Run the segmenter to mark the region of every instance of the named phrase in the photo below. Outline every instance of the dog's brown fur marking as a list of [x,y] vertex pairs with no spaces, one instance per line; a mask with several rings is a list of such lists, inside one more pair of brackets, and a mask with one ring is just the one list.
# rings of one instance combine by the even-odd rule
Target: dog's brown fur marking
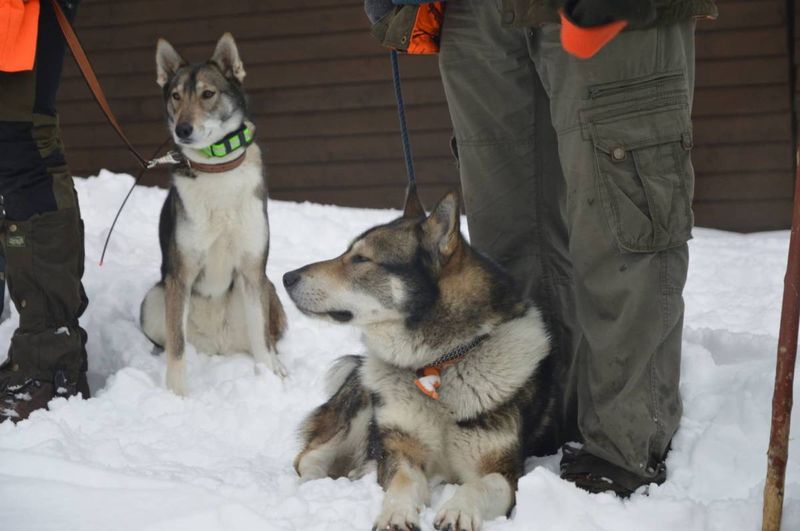
[[[358,372],[359,362],[346,378],[335,394],[325,403],[314,410],[301,427],[301,437],[306,441],[306,445],[294,461],[295,470],[299,473],[299,464],[305,455],[330,441],[339,434],[346,435],[351,428],[353,419],[360,411],[369,406],[370,397],[361,384]],[[355,457],[339,455],[327,473],[331,477],[338,477],[349,474],[352,463],[359,460]]]
[[284,334],[288,327],[288,321],[283,307],[278,297],[274,284],[268,280],[269,286],[269,327],[268,334],[270,346],[274,347],[277,342]]
[[412,467],[423,469],[427,459],[427,450],[421,442],[411,435],[400,430],[384,430],[380,436],[382,447],[382,459],[378,459],[378,481],[383,487],[387,487],[396,473],[401,462],[405,462]]
[[508,481],[511,486],[515,489],[519,476],[519,472],[523,467],[521,454],[518,448],[505,448],[507,449],[493,451],[485,454],[480,458],[479,465],[479,470],[482,475],[487,475],[493,473],[498,473],[504,476]]

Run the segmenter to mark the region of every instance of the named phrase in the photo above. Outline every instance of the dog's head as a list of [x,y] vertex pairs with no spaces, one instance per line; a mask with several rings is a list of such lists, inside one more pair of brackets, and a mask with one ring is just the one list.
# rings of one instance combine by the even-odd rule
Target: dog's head
[[220,140],[240,127],[246,117],[246,99],[242,87],[245,71],[232,35],[226,32],[219,40],[212,56],[206,63],[188,64],[169,42],[159,38],[156,54],[157,84],[162,87],[168,127],[177,145],[197,149],[202,149]]
[[284,275],[283,282],[290,296],[300,310],[307,314],[361,326],[396,321],[405,322],[412,321],[437,302],[440,290],[439,281],[444,270],[461,248],[467,246],[459,231],[459,202],[456,193],[450,193],[442,199],[428,217],[417,196],[415,187],[411,186],[408,191],[403,216],[387,224],[372,228],[355,239],[343,254],[333,259],[308,265]]

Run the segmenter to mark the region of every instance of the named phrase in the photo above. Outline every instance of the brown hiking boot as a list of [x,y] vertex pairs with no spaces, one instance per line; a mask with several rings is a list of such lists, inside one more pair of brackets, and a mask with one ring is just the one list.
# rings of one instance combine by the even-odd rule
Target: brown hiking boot
[[[622,498],[628,498],[642,487],[646,487],[653,483],[660,485],[666,480],[666,467],[663,462],[659,463],[653,468],[654,477],[650,478],[642,477],[610,463],[581,449],[573,447],[568,444],[562,448],[563,452],[561,463],[561,478],[573,483],[578,487],[591,493],[611,492]],[[647,494],[647,488],[641,492]]]
[[[33,411],[46,408],[52,398],[73,396],[79,393],[85,398],[90,398],[90,393],[85,373],[81,373],[78,381],[73,383],[68,382],[64,371],[58,370],[54,375],[53,381],[46,381],[30,378],[24,380],[20,383],[13,383],[14,379],[10,378],[8,374],[0,375],[0,381],[5,380],[0,391],[0,423],[9,420],[15,423],[28,418]],[[4,367],[1,372],[5,373],[13,371],[13,369]]]

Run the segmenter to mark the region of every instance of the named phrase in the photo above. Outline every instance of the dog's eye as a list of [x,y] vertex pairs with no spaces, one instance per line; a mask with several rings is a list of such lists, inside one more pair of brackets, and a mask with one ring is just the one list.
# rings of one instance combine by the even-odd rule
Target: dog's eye
[[215,94],[215,92],[210,90],[206,90],[202,92],[202,95],[203,99],[208,99],[212,98]]
[[181,99],[181,97],[179,93],[177,92],[173,92],[171,95],[172,99],[176,101],[180,101]]
[[360,254],[355,254],[351,259],[352,263],[365,263],[370,261],[368,258]]

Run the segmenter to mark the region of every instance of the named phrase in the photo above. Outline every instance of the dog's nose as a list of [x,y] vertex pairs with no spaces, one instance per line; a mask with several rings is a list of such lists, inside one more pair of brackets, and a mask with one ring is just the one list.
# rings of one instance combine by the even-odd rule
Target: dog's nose
[[287,272],[283,277],[283,283],[286,288],[289,288],[297,284],[300,279],[301,275],[295,271]]
[[193,127],[191,124],[183,122],[185,123],[180,123],[176,125],[175,130],[176,133],[179,138],[184,139],[190,137],[193,131]]

